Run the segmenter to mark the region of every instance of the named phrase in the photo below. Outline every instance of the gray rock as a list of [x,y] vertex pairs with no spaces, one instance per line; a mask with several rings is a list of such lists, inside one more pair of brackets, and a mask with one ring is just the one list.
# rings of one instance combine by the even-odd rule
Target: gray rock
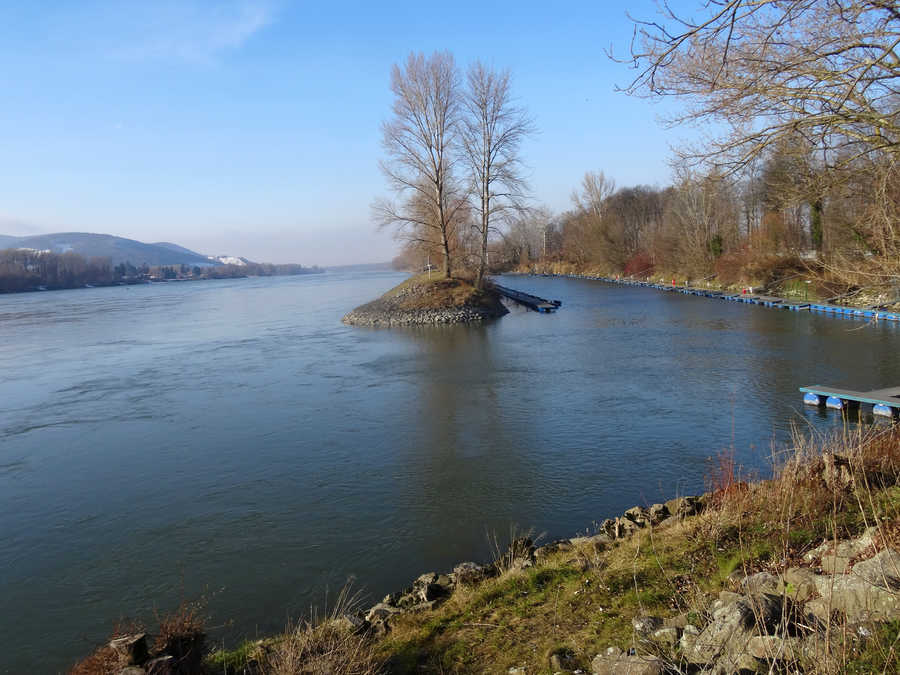
[[610,538],[614,539],[616,538],[615,521],[614,519],[605,519],[600,526],[600,531],[606,533]]
[[758,672],[758,662],[746,652],[734,654],[727,654],[722,656],[714,666],[711,672],[721,675],[750,675]]
[[146,675],[146,671],[142,668],[137,666],[128,666],[118,671],[117,675]]
[[831,610],[841,612],[852,622],[868,620],[889,620],[900,617],[900,594],[873,584],[858,576],[850,575],[816,576],[816,586],[821,599],[808,602],[805,609],[824,622],[828,621]]
[[625,511],[624,517],[631,521],[640,527],[644,527],[650,523],[650,516],[648,510],[638,506],[635,506]]
[[689,623],[689,613],[683,613],[677,615],[665,618],[663,622],[663,627],[672,627],[681,630],[685,628]]
[[697,627],[691,624],[686,624],[683,629],[681,638],[678,644],[683,654],[687,654],[692,651],[701,632]]
[[744,593],[758,593],[781,594],[783,590],[783,585],[779,579],[773,575],[767,572],[759,572],[743,579],[741,583],[741,588]]
[[671,515],[677,519],[682,520],[687,517],[693,516],[698,514],[702,507],[702,503],[698,497],[690,496],[672,499],[664,503]]
[[868,528],[860,537],[840,542],[833,548],[829,545],[821,555],[821,567],[824,572],[830,574],[842,574],[849,571],[851,561],[873,545],[876,528]]
[[145,633],[141,633],[122,636],[110,641],[109,645],[116,653],[122,665],[138,665],[144,662],[149,657]]
[[809,551],[803,555],[803,560],[808,563],[813,563],[819,560],[831,547],[831,542],[825,540],[817,547]]
[[715,611],[734,604],[743,598],[741,594],[723,590],[719,593],[718,598],[712,605],[712,610]]
[[747,652],[756,659],[767,661],[794,661],[803,654],[800,638],[766,635],[764,636],[755,636],[750,639],[747,646]]
[[397,607],[383,603],[379,603],[369,609],[365,616],[366,621],[373,623],[378,620],[382,620],[387,619],[396,614],[400,613],[402,610]]
[[452,592],[454,583],[448,575],[439,575],[432,572],[421,575],[415,580],[409,593],[398,601],[399,606],[417,605],[421,603],[429,602],[448,597]]
[[591,666],[594,675],[662,675],[664,671],[664,664],[662,660],[654,656],[631,655],[619,655],[599,654],[593,660]]
[[622,539],[630,536],[640,528],[640,525],[627,518],[616,518],[614,525],[614,539]]
[[355,614],[345,613],[326,622],[339,631],[348,632],[365,632],[370,627],[362,616]]
[[678,643],[680,638],[679,630],[674,627],[665,627],[653,631],[651,637],[653,642],[669,650],[674,649]]
[[670,513],[668,507],[664,504],[657,503],[652,505],[649,510],[650,519],[653,524],[657,524],[670,517]]
[[508,668],[508,675],[526,675],[527,671],[525,666],[516,666]]
[[745,651],[746,645],[751,637],[761,631],[766,632],[776,626],[780,619],[783,606],[782,600],[779,596],[769,595],[754,595],[745,597],[734,603],[714,610],[711,622],[697,638],[692,648],[684,654],[690,663],[705,665],[715,664],[723,656],[732,657]]
[[654,616],[641,616],[632,618],[632,625],[635,632],[641,635],[648,635],[654,631],[662,627],[663,623],[661,618]]
[[473,585],[487,578],[490,574],[490,568],[479,565],[473,562],[464,562],[455,566],[451,575],[456,583],[466,585]]
[[816,574],[808,568],[802,567],[794,567],[788,569],[784,572],[783,579],[785,586],[785,594],[795,602],[804,602],[815,596],[817,591],[815,580]]
[[900,589],[900,554],[892,549],[885,549],[868,560],[857,563],[852,568],[852,575],[874,585],[889,589]]

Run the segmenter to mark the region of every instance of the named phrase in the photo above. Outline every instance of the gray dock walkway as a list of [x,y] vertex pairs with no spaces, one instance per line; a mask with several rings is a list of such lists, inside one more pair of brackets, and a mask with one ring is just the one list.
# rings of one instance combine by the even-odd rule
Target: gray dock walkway
[[893,408],[900,408],[900,386],[868,391],[856,391],[822,385],[814,385],[807,387],[801,387],[799,391],[823,397],[831,397],[852,402],[886,406]]
[[553,312],[562,305],[561,301],[557,300],[547,300],[543,298],[495,284],[494,285],[495,290],[503,296],[538,312],[545,313]]

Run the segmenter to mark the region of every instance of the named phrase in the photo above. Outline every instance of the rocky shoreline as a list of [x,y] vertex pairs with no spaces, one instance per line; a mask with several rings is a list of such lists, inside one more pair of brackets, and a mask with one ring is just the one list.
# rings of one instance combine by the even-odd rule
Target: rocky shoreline
[[146,633],[118,634],[83,663],[104,666],[72,669],[73,675],[201,675],[351,672],[360,675],[491,672],[504,675],[727,674],[766,672],[831,673],[897,672],[900,632],[900,428],[892,427],[863,438],[838,437],[823,445],[798,445],[770,479],[739,482],[731,472],[712,478],[710,492],[630,509],[595,526],[590,533],[539,545],[529,537],[512,535],[508,546],[495,546],[492,562],[462,562],[445,572],[430,571],[363,610],[353,600],[340,602],[322,619],[290,624],[286,632],[206,654],[203,629],[194,612],[176,614],[177,620],[162,620],[153,646],[148,648]]
[[481,322],[497,318],[509,312],[489,311],[481,308],[461,307],[438,309],[417,309],[409,310],[399,309],[379,299],[350,311],[342,318],[342,322],[349,325],[364,326],[386,326],[454,324]]
[[392,292],[352,310],[342,318],[342,322],[349,325],[378,327],[477,323],[499,318],[509,312],[495,294],[491,293],[478,304],[463,304],[451,306],[428,306],[423,300],[429,287],[413,284]]
[[[784,667],[795,662],[823,662],[829,632],[849,629],[861,638],[870,635],[877,625],[900,621],[900,553],[890,547],[878,546],[877,528],[869,527],[858,537],[841,541],[826,540],[803,556],[802,562],[776,574],[764,571],[747,574],[737,571],[728,577],[729,589],[710,597],[704,613],[689,612],[666,618],[646,614],[632,618],[633,636],[630,644],[611,645],[592,659],[590,671],[572,668],[563,652],[549,655],[550,672],[601,675],[663,675],[667,673],[756,673],[761,668]],[[459,563],[448,573],[430,572],[419,576],[409,587],[389,595],[367,610],[341,618],[349,629],[384,638],[399,617],[433,610],[449,599],[458,587],[472,587],[503,574],[538,567],[551,556],[571,554],[588,549],[598,554],[643,531],[664,532],[666,528],[702,514],[712,495],[677,498],[664,503],[628,509],[621,517],[604,520],[595,535],[562,539],[537,547],[529,537],[517,538],[495,562],[485,565],[472,562]],[[524,675],[545,670],[524,665],[507,668],[508,675]]]

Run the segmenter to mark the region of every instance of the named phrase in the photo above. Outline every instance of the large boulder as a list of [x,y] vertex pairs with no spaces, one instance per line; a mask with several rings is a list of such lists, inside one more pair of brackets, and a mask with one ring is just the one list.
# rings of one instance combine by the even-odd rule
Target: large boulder
[[681,520],[688,517],[696,515],[702,510],[702,503],[699,497],[692,496],[686,496],[673,499],[665,502],[665,506],[670,514],[677,519]]
[[365,620],[370,623],[374,623],[375,621],[388,619],[394,615],[402,612],[402,610],[397,607],[383,603],[379,603],[369,609],[365,616]]
[[900,589],[900,553],[892,549],[885,549],[868,560],[859,562],[852,567],[852,575],[876,586],[892,590]]
[[741,589],[744,593],[763,593],[777,595],[782,593],[784,587],[779,578],[767,572],[762,571],[751,575],[744,578],[740,583]]
[[732,657],[746,652],[746,647],[751,637],[761,633],[765,634],[773,630],[779,624],[784,606],[781,596],[762,594],[743,597],[736,602],[728,604],[713,611],[711,622],[694,641],[693,645],[684,655],[690,663],[701,665],[712,665],[724,657]]
[[821,567],[823,572],[831,574],[843,574],[849,570],[853,560],[872,547],[874,540],[875,532],[874,528],[869,528],[860,537],[841,542],[832,550],[821,557]]
[[664,662],[655,656],[633,655],[623,654],[617,650],[609,650],[604,654],[598,654],[593,660],[591,666],[593,675],[661,675],[665,672]]
[[631,521],[640,527],[644,527],[650,524],[651,521],[649,511],[639,506],[635,506],[625,511],[624,517]]
[[652,504],[649,510],[650,519],[652,524],[658,524],[671,516],[668,507],[664,504]]
[[463,562],[454,567],[450,577],[456,584],[469,585],[473,585],[480,582],[489,576],[493,571],[491,568],[483,566],[473,562]]
[[817,591],[815,580],[816,576],[814,572],[808,568],[802,567],[793,567],[786,570],[783,575],[783,579],[785,586],[785,593],[793,602],[804,602],[810,599],[816,595]]
[[900,560],[895,552],[889,549],[868,560],[855,564],[850,574],[842,575],[820,575],[815,578],[816,587],[821,598],[808,602],[806,607],[809,612],[824,622],[829,621],[831,611],[841,612],[852,622],[871,620],[892,620],[900,617],[900,595],[896,590],[898,582],[896,565]]

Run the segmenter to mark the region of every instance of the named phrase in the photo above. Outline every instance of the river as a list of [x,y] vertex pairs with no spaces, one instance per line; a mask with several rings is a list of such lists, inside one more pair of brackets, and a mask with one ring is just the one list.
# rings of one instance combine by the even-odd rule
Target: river
[[507,533],[511,523],[555,537],[572,535],[629,507],[703,490],[710,457],[730,448],[748,472],[766,472],[773,449],[790,438],[792,427],[816,434],[840,426],[840,415],[803,408],[797,387],[820,382],[862,389],[900,384],[897,327],[570,279],[507,277],[504,284],[564,302],[558,313],[545,316],[513,307],[511,314],[486,326],[371,330],[344,326],[340,316],[403,280],[396,272],[352,268],[319,275],[132,286],[0,296],[0,666],[2,672],[59,672],[92,649],[122,616],[148,620],[184,600],[204,600],[216,645],[234,646],[238,638],[271,632],[334,595],[350,576],[372,601],[429,570],[447,570],[457,561],[488,557],[487,532]]

